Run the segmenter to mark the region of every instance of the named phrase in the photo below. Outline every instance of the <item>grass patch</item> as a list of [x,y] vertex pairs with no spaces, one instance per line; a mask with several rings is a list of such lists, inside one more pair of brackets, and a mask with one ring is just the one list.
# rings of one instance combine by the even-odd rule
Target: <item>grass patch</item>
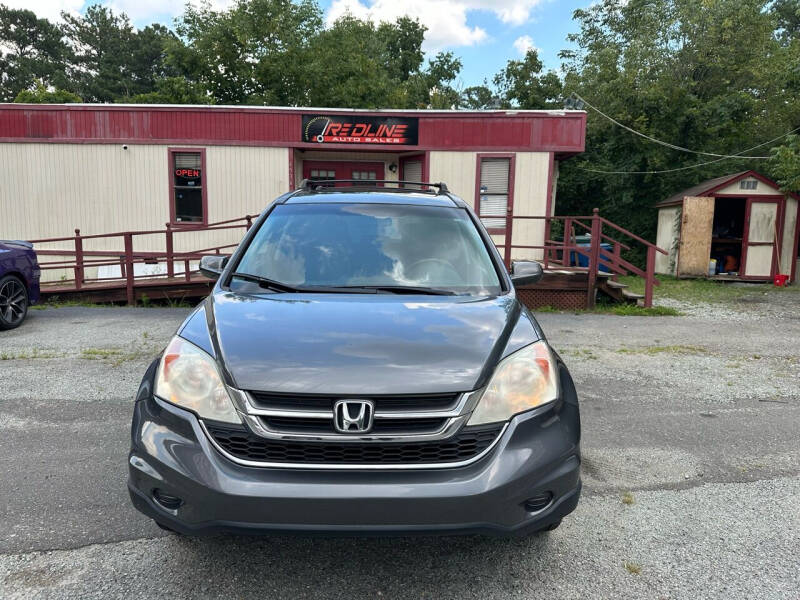
[[[796,293],[800,292],[800,286],[796,285],[784,287],[776,287],[770,283],[756,284],[757,283],[744,284],[737,282],[718,281],[703,279],[681,279],[664,275],[657,275],[661,285],[654,287],[654,299],[665,298],[694,303],[719,303],[734,302],[748,295],[759,294],[769,296],[775,294]],[[644,280],[636,276],[619,277],[619,281],[629,286],[630,291],[644,294]]]
[[57,296],[55,296],[50,299],[41,303],[29,306],[29,310],[36,310],[55,309],[69,307],[105,308],[110,308],[116,306],[111,303],[92,303],[80,300],[59,300]]
[[628,561],[624,561],[624,566],[627,571],[631,574],[640,575],[642,571],[642,567],[636,563]]
[[81,358],[94,360],[97,359],[113,358],[123,354],[123,351],[119,349],[111,349],[90,348],[86,349],[82,349]]
[[[29,310],[41,310],[71,307],[102,308],[127,307],[126,301],[105,302],[101,303],[77,299],[60,299],[59,296],[51,296],[49,299],[38,304],[29,306]],[[184,297],[178,299],[166,298],[155,299],[142,295],[136,305],[141,308],[192,308],[203,299],[199,298],[193,303],[189,301]]]
[[593,360],[599,358],[592,350],[588,349],[583,349],[579,348],[579,349],[566,350],[564,353],[577,358],[591,359]]
[[678,310],[671,307],[659,306],[655,306],[648,308],[643,307],[633,304],[615,304],[617,305],[605,306],[596,310],[598,312],[623,316],[680,316],[683,314]]
[[534,313],[561,313],[582,314],[589,313],[610,314],[620,316],[646,316],[650,317],[659,316],[680,316],[684,314],[676,309],[671,307],[657,306],[647,308],[632,304],[618,304],[607,303],[603,304],[598,304],[595,308],[590,310],[584,309],[559,309],[552,306],[539,307],[533,310]]
[[622,496],[621,500],[623,504],[630,505],[634,504],[635,503],[635,499],[632,493],[628,491],[626,491]]
[[37,350],[33,350],[32,352],[7,353],[7,352],[0,353],[0,360],[16,360],[39,359],[48,359],[61,357],[62,355],[57,353]]
[[550,305],[539,307],[535,309],[534,308],[534,312],[543,313],[554,313],[565,312],[562,310]]
[[628,348],[624,347],[616,350],[616,352],[626,354],[638,354],[655,355],[664,353],[680,355],[701,354],[709,353],[707,349],[701,346],[687,345],[669,345],[667,346],[651,346],[632,348]]
[[126,362],[150,356],[154,353],[143,349],[129,352],[121,349],[113,348],[104,349],[98,348],[88,348],[81,351],[80,358],[88,360],[104,360],[109,362],[111,366],[116,367]]

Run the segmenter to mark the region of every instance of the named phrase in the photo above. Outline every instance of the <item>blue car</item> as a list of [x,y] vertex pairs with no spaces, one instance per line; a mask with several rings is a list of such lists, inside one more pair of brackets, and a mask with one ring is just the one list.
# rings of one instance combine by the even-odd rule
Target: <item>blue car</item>
[[6,330],[16,328],[23,322],[29,306],[39,301],[40,291],[39,283],[40,271],[36,254],[31,243],[22,241],[0,241],[0,330]]

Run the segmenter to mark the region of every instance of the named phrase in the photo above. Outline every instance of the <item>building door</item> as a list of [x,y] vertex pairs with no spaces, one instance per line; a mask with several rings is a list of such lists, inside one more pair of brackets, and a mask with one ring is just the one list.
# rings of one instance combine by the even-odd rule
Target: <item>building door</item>
[[[359,182],[363,181],[366,186],[371,181],[384,180],[384,162],[378,162],[320,161],[303,160],[303,178],[316,181],[337,180],[355,180]],[[354,183],[349,185],[359,185],[359,183]]]
[[[421,182],[426,181],[427,174],[425,172],[425,166],[424,155],[413,155],[415,156],[402,157],[400,160],[400,179],[404,181]],[[409,187],[416,188],[422,186],[407,186]]]
[[746,278],[757,279],[770,279],[775,275],[776,247],[780,242],[779,235],[779,211],[781,199],[763,199],[750,197],[747,202],[746,221],[743,244],[743,262],[741,275]]
[[714,197],[685,197],[683,203],[678,261],[678,276],[708,276],[711,251],[712,230],[715,202]]

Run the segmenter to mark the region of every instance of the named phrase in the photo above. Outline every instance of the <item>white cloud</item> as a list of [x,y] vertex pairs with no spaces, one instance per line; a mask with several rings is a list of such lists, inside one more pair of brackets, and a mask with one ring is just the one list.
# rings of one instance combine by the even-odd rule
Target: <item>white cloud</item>
[[524,55],[531,49],[538,49],[534,44],[533,39],[528,35],[524,35],[519,37],[513,42],[513,46],[519,54]]
[[[187,3],[197,6],[201,6],[201,0],[192,0],[188,2],[184,0],[108,0],[100,2],[110,7],[117,13],[126,13],[132,21],[143,24],[148,24],[152,22],[161,22],[169,26],[174,17],[182,14]],[[233,0],[211,0],[211,9],[220,10],[228,8],[233,4]]]
[[[515,1],[500,0],[496,3],[479,0],[334,0],[327,14],[327,24],[348,13],[362,19],[369,19],[375,22],[386,21],[393,21],[402,16],[416,18],[428,27],[425,38],[424,49],[428,51],[447,47],[470,46],[483,42],[489,37],[482,27],[468,25],[467,20],[468,13],[478,10],[490,10],[496,13],[499,18],[504,19],[500,12],[514,7]],[[526,0],[521,3],[531,7],[541,0]]]
[[51,21],[61,21],[60,15],[61,11],[78,14],[84,4],[84,0],[3,0],[2,3],[11,8],[32,10],[39,18],[46,18]]
[[[99,3],[109,7],[116,13],[125,13],[137,24],[147,25],[153,22],[160,22],[170,26],[174,17],[182,13],[187,2],[186,0],[93,0],[87,4]],[[33,11],[37,16],[54,22],[61,21],[61,11],[78,15],[84,11],[85,0],[0,0],[1,3],[13,8],[24,8]],[[232,5],[234,0],[211,0],[211,6],[216,9],[223,9]],[[190,0],[190,4],[200,5],[202,0]]]

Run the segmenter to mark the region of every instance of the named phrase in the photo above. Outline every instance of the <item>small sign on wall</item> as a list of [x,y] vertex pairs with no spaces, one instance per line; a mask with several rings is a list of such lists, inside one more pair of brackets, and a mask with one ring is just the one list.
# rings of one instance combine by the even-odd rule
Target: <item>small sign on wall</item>
[[303,115],[302,124],[302,142],[325,144],[335,144],[340,143],[353,144],[414,145],[418,145],[418,119],[413,117],[380,117],[349,115]]
[[191,168],[177,168],[174,170],[175,180],[175,186],[201,186],[201,169]]

